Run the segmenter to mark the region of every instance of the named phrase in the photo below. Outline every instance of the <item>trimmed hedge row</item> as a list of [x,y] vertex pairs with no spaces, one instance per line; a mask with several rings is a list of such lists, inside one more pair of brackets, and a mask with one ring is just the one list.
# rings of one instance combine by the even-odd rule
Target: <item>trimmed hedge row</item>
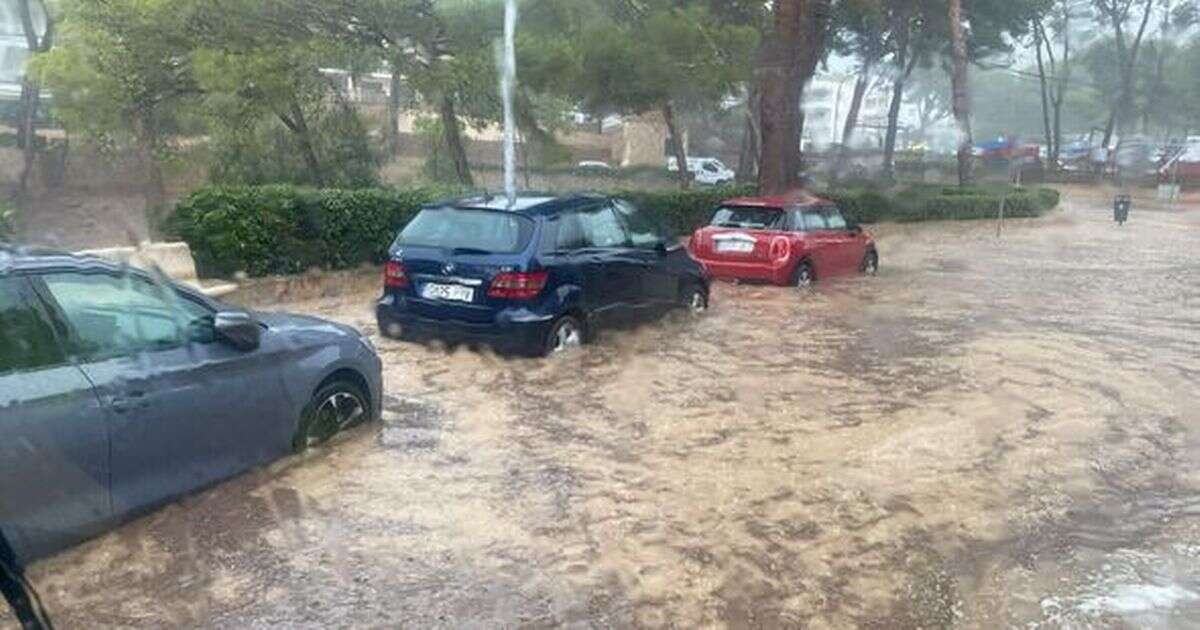
[[[397,233],[422,206],[462,191],[448,188],[430,187],[398,189],[317,190],[284,185],[252,187],[209,187],[198,190],[180,202],[166,225],[168,231],[190,244],[202,277],[228,277],[240,271],[252,276],[298,273],[311,268],[340,269],[385,261],[388,247]],[[857,222],[946,220],[996,217],[1003,191],[975,188],[962,189],[919,186],[888,194],[871,190],[845,190],[819,194],[836,202],[850,219]],[[710,220],[713,209],[728,198],[754,195],[753,186],[731,186],[680,191],[615,191],[657,217],[675,234],[687,234]],[[1059,194],[1051,189],[1010,189],[1005,200],[1007,217],[1031,217],[1058,206]]]
[[258,187],[209,187],[198,190],[180,202],[168,223],[167,230],[188,243],[196,260],[198,272],[205,277],[227,277],[239,271],[254,276],[296,273],[312,268],[343,269],[366,263],[382,263],[397,230],[408,222],[423,205],[454,194],[454,190],[438,188],[381,189],[375,188],[349,190],[300,188],[288,185],[271,185]]

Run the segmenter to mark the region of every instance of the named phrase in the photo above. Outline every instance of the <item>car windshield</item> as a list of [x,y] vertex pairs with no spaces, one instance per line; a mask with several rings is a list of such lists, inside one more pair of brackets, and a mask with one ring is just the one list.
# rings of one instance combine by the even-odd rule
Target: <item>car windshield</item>
[[526,217],[503,211],[443,207],[422,210],[401,232],[395,242],[396,247],[432,247],[481,253],[509,254],[521,251],[529,244],[533,230],[533,221]]
[[714,213],[710,226],[749,229],[780,229],[783,224],[784,214],[781,209],[757,207],[723,206]]

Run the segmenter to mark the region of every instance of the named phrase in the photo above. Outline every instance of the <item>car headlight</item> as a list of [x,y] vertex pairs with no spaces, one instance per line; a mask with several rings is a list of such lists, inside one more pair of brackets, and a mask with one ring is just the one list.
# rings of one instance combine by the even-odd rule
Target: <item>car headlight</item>
[[373,342],[368,335],[364,334],[360,334],[359,339],[363,346],[373,354],[377,354],[377,350]]

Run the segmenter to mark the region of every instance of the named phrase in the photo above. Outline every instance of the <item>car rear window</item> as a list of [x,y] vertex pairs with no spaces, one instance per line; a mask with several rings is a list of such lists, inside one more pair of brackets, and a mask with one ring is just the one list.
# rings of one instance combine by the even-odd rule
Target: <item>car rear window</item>
[[784,222],[784,214],[780,209],[772,208],[731,206],[722,206],[715,212],[710,225],[720,227],[729,227],[747,229],[781,229]]
[[422,210],[402,231],[396,241],[396,246],[422,246],[475,251],[485,253],[516,253],[524,250],[531,238],[534,226],[529,218],[503,211],[454,208],[433,208]]

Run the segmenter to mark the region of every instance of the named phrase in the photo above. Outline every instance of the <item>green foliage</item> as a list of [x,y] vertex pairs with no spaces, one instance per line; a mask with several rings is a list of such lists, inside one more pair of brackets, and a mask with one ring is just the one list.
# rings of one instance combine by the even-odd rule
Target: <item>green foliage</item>
[[16,208],[9,200],[4,200],[0,202],[0,241],[8,240],[13,237],[15,233]]
[[907,222],[942,220],[964,220],[994,218],[998,216],[1002,198],[1006,217],[1036,217],[1058,206],[1060,200],[1058,191],[1046,188],[998,187],[994,188],[976,187],[944,187],[937,185],[915,185],[892,193],[864,189],[850,190],[838,190],[819,194],[836,202],[850,220],[861,223],[874,223],[886,221]]
[[689,234],[698,227],[707,224],[711,218],[714,210],[726,199],[755,195],[756,189],[752,186],[722,186],[687,190],[639,191],[618,191],[614,194],[628,199],[641,208],[658,216],[661,223],[674,233],[682,235]]
[[[313,186],[318,185],[303,158],[299,138],[276,119],[261,118],[237,127],[218,126],[212,137],[213,157],[209,175],[214,184],[231,186],[281,183]],[[379,184],[378,172],[379,156],[372,144],[361,118],[353,111],[338,106],[320,110],[312,131],[313,142],[322,164],[323,185],[335,188],[358,188],[375,186]]]
[[[207,187],[181,200],[169,222],[169,230],[190,245],[202,276],[229,276],[240,271],[253,276],[296,273],[312,268],[341,269],[385,260],[390,242],[421,206],[455,194],[453,188],[423,187],[404,189],[317,189],[277,185],[257,187]],[[858,222],[946,220],[996,217],[1003,189],[915,186],[891,195],[869,190],[837,191],[821,194],[839,204],[848,217]],[[680,191],[614,191],[657,216],[673,233],[684,235],[709,222],[714,209],[727,199],[755,194],[752,187],[734,186]],[[1006,216],[1013,217],[1036,217],[1058,205],[1057,190],[1014,188],[1007,191]]]
[[715,106],[721,98],[734,92],[738,84],[748,76],[758,36],[754,28],[724,23],[701,3],[684,3],[679,7],[662,2],[650,2],[629,19],[596,20],[578,36],[576,46],[579,59],[578,73],[573,90],[588,110],[598,112],[643,113],[673,102],[694,107]]
[[208,187],[199,190],[179,202],[167,228],[191,246],[201,275],[227,277],[239,271],[253,276],[296,273],[312,268],[340,269],[385,259],[388,246],[398,232],[422,205],[449,195],[452,191],[444,188],[380,189],[345,190],[300,188],[286,185],[256,187]]

